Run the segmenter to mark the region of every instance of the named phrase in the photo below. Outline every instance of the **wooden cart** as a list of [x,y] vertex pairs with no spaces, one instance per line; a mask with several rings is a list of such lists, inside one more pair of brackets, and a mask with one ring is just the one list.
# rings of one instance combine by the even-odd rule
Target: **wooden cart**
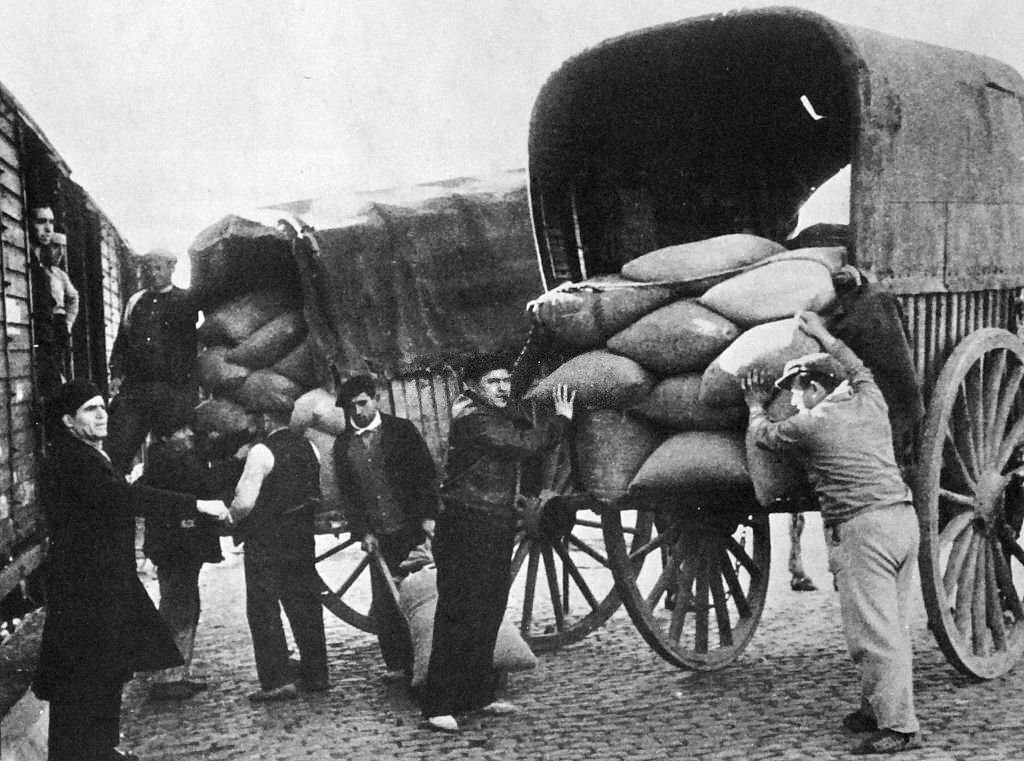
[[[850,261],[899,297],[927,415],[918,439],[913,487],[922,534],[920,573],[930,626],[947,658],[964,673],[990,679],[1010,669],[1024,651],[1024,549],[1020,543],[1022,448],[1024,440],[1024,346],[1015,334],[1017,298],[1024,279],[1024,82],[1013,69],[995,60],[840,24],[803,10],[775,8],[702,17],[628,34],[572,57],[548,80],[536,102],[530,130],[529,183],[539,262],[546,287],[618,271],[623,263],[654,248],[733,232],[738,206],[761,228],[784,238],[803,203],[828,179],[850,166],[849,251]],[[770,560],[768,514],[748,495],[677,495],[659,504],[614,504],[600,512],[610,566],[619,592],[641,634],[660,655],[683,668],[716,669],[734,660],[749,642],[764,607]],[[655,515],[658,528],[649,538],[626,527],[649,524]]]

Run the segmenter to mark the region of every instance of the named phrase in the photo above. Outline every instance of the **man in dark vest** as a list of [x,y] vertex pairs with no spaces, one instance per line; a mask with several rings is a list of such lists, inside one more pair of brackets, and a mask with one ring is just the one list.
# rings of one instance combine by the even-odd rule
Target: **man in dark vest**
[[150,423],[159,409],[180,399],[196,404],[194,369],[197,347],[196,327],[198,311],[188,292],[170,284],[178,257],[170,251],[156,249],[143,255],[140,272],[144,290],[135,293],[128,301],[111,356],[111,395],[116,397],[111,408],[110,434],[107,449],[115,468],[121,473],[127,473],[134,457],[150,432]]
[[[438,508],[438,486],[435,466],[423,437],[411,421],[379,412],[375,382],[368,374],[350,378],[338,388],[337,405],[345,408],[348,426],[335,442],[333,454],[340,495],[347,500],[346,511],[352,536],[361,539],[364,551],[380,554],[394,576],[400,575],[400,565],[413,549],[432,536]],[[373,599],[371,613],[376,623],[379,642],[386,669],[385,679],[400,680],[412,670],[412,652],[407,627],[395,603],[386,580],[376,563],[370,565]]]
[[182,664],[182,658],[171,635],[136,574],[134,546],[135,515],[151,516],[159,514],[198,524],[206,516],[225,521],[231,516],[223,502],[126,482],[115,473],[103,450],[108,420],[104,400],[95,384],[78,378],[66,384],[50,403],[50,410],[61,428],[52,440],[42,479],[50,543],[46,574],[46,618],[33,690],[39,698],[50,702],[49,761],[136,758],[117,751],[122,687],[135,673]]
[[[244,567],[246,586],[246,610],[252,638],[260,689],[249,696],[253,701],[274,701],[295,698],[298,688],[319,693],[329,689],[323,616],[316,586],[314,531],[314,512],[320,497],[318,457],[312,443],[288,427],[289,412],[263,412],[264,439],[250,449],[230,508],[238,525],[235,542],[245,542]],[[282,606],[288,618],[300,656],[299,674],[291,673],[280,610]]]

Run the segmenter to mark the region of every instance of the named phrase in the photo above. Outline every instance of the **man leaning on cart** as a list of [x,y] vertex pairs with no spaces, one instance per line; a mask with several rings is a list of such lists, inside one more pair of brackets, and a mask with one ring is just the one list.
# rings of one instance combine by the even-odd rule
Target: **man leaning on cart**
[[[871,373],[848,347],[829,333],[819,315],[803,311],[796,316],[801,330],[819,341],[825,351],[790,361],[775,384],[756,369],[742,380],[749,411],[749,424],[757,445],[770,450],[790,452],[802,460],[819,501],[827,540],[830,570],[835,574],[846,641],[852,658],[860,672],[860,707],[842,719],[846,730],[873,733],[852,751],[857,754],[893,753],[921,746],[919,726],[913,705],[912,650],[906,609],[917,558],[919,530],[910,492],[895,461],[887,405]],[[764,407],[777,388],[790,391],[799,413],[775,424],[768,420]]]

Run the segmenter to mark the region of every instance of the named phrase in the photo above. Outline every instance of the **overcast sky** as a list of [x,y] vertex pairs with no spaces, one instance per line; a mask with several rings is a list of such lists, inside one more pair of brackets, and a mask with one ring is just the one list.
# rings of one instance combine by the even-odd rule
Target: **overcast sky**
[[994,56],[1024,71],[1024,4],[1019,0],[817,0],[782,3],[739,3],[716,0],[503,0],[207,0],[0,0],[3,38],[0,48],[0,80],[16,95],[70,165],[75,179],[86,187],[137,251],[162,246],[184,251],[200,230],[231,211],[347,190],[363,190],[526,166],[527,129],[533,100],[549,74],[569,56],[603,39],[646,26],[735,7],[798,5],[849,23]]

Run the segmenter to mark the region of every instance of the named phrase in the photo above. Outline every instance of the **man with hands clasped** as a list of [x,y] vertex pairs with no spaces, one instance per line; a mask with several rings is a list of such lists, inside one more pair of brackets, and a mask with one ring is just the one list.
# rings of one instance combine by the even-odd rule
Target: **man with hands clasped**
[[[853,751],[858,754],[893,753],[921,746],[919,727],[914,708],[912,685],[912,651],[907,611],[917,558],[919,532],[910,490],[903,481],[895,459],[887,406],[871,372],[845,344],[830,334],[819,315],[805,311],[795,315],[800,330],[819,341],[825,351],[790,360],[775,384],[757,369],[741,380],[749,412],[749,423],[756,445],[772,451],[787,452],[802,461],[820,505],[829,558],[839,595],[844,633],[851,657],[860,671],[860,708],[843,718],[843,726],[851,731],[873,733]],[[789,392],[799,413],[779,422],[769,422],[764,409],[778,388]]]

